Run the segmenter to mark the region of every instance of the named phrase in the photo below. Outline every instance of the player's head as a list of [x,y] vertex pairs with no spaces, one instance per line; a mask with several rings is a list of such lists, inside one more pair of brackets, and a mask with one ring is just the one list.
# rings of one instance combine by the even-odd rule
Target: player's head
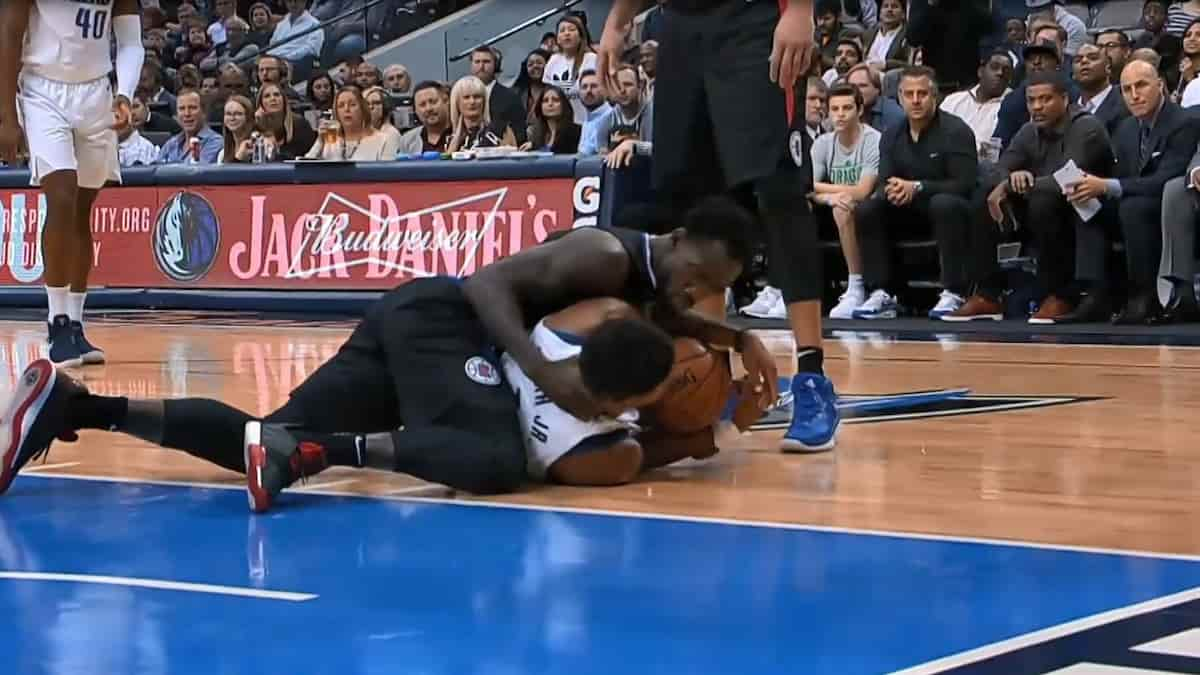
[[628,410],[647,406],[657,400],[674,364],[674,342],[664,331],[645,320],[633,318],[617,318],[608,320],[598,326],[584,342],[579,358],[580,371],[584,384],[596,399],[605,414],[615,417]]
[[731,198],[723,196],[706,197],[684,214],[682,226],[673,230],[669,236],[672,245],[667,254],[654,262],[659,292],[680,308],[687,308],[713,295],[723,295],[725,290],[737,280],[750,256],[749,236],[755,229],[754,216]]

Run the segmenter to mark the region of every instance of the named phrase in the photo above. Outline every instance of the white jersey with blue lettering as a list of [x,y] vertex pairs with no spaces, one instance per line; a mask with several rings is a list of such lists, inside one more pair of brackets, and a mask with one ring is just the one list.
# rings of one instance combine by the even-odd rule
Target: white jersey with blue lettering
[[[502,363],[508,383],[519,397],[519,419],[527,455],[527,472],[533,479],[544,480],[548,468],[557,460],[587,440],[616,432],[637,430],[638,411],[628,411],[616,419],[599,419],[589,422],[574,417],[555,404],[527,376],[508,354],[503,354]],[[540,322],[532,330],[531,339],[548,361],[558,361],[577,356],[582,349],[570,337],[556,332]]]
[[37,75],[48,80],[65,83],[79,83],[88,82],[107,76],[112,70],[111,40],[113,0],[35,0],[31,9],[22,56],[23,72]]

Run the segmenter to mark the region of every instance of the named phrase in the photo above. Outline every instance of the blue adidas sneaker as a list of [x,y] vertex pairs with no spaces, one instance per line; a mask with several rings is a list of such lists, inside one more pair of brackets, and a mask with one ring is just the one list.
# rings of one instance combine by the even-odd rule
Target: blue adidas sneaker
[[802,453],[813,453],[832,449],[836,443],[836,433],[840,424],[841,417],[837,407],[837,398],[832,382],[825,376],[813,373],[798,373],[791,380],[792,421],[781,442],[781,450],[785,452]]

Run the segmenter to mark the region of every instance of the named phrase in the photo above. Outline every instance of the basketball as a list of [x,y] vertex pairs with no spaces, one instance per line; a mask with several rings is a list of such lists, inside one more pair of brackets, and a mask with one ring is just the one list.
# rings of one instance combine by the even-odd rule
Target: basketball
[[648,413],[657,428],[672,433],[692,433],[703,430],[717,422],[729,398],[732,382],[727,355],[709,348],[693,338],[675,338],[675,363],[669,376],[666,393],[658,402],[649,408]]

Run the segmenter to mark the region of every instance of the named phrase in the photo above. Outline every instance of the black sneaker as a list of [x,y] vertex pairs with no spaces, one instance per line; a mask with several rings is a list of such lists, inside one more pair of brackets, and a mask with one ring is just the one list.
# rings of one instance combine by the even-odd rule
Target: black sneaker
[[64,314],[55,316],[48,326],[49,338],[48,336],[49,346],[48,358],[55,365],[65,367],[76,367],[82,365],[83,361],[79,348],[75,341],[69,317]]
[[23,372],[15,387],[12,398],[0,413],[0,494],[6,492],[19,471],[30,461],[46,454],[55,438],[67,441],[77,440],[77,435],[67,426],[66,411],[68,400],[87,391],[85,387],[57,369],[49,360],[41,359],[33,363]]
[[89,342],[84,334],[82,322],[76,321],[71,321],[70,326],[72,333],[73,340],[80,355],[83,364],[101,364],[105,363],[105,355],[103,351]]

